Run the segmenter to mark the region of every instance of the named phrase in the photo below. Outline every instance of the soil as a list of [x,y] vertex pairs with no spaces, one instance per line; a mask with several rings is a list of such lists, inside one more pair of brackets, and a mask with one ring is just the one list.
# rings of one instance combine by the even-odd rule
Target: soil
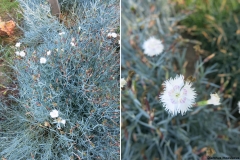
[[[187,49],[185,57],[185,60],[187,63],[185,70],[186,69],[185,77],[193,76],[195,72],[195,65],[199,58],[199,53],[196,52],[194,48],[195,44],[188,42],[187,45]],[[184,39],[192,39],[191,36],[190,36],[185,33],[183,33],[182,36]]]

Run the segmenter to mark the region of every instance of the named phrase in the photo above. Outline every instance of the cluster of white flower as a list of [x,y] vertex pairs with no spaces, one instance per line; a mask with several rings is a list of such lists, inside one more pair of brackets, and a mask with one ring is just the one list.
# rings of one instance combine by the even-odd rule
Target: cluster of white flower
[[116,38],[117,36],[117,34],[115,33],[108,33],[107,37],[111,38],[110,37]]
[[[16,55],[21,57],[25,57],[26,53],[23,51],[16,51],[15,53]],[[21,43],[19,42],[17,43],[16,43],[15,47],[19,48],[21,45]]]
[[65,34],[65,32],[60,32],[59,35],[61,36]]
[[60,116],[59,118],[59,114],[57,110],[55,109],[50,112],[50,116],[53,118],[55,118],[53,122],[54,123],[58,124],[57,125],[57,129],[61,129],[61,125],[62,123],[65,127],[66,120],[61,118]]
[[[174,79],[170,78],[170,79],[165,81],[163,85],[165,86],[164,92],[159,97],[163,104],[163,106],[170,114],[175,115],[179,113],[184,114],[194,105],[206,105],[211,104],[216,105],[220,105],[220,98],[218,94],[210,94],[211,98],[209,100],[201,101],[195,104],[195,102],[196,95],[197,95],[195,91],[192,87],[192,83],[188,81],[184,81],[184,77],[183,75],[179,75],[174,78]],[[154,37],[150,37],[149,39],[144,42],[142,47],[144,50],[144,54],[148,55],[149,56],[154,56],[158,55],[162,53],[164,49],[162,42]],[[121,87],[123,87],[126,83],[124,79],[121,79]],[[238,103],[239,109],[239,114],[240,112],[240,102]]]
[[[162,102],[165,109],[167,111],[174,116],[175,115],[179,113],[183,114],[185,113],[194,105],[196,96],[197,95],[193,87],[191,89],[192,83],[188,81],[184,81],[184,77],[183,75],[179,75],[174,78],[175,79],[170,78],[170,79],[165,81],[163,85],[165,86],[165,88],[163,94],[159,97]],[[220,99],[219,95],[217,93],[213,94],[210,94],[211,98],[208,100],[201,101],[195,104],[199,106],[212,104],[213,105],[220,105]],[[240,108],[240,104],[239,102],[239,106]]]
[[[16,51],[15,53],[17,56],[24,57],[26,56],[26,53],[23,51]],[[40,63],[43,64],[45,64],[47,60],[45,57],[41,57],[40,59]],[[15,47],[16,46],[18,49],[21,45],[21,44],[20,42],[16,43]],[[48,57],[51,53],[50,49],[48,52],[47,50],[47,52]]]
[[21,52],[17,51],[14,53],[18,56],[25,57],[26,53],[23,51],[19,51]]

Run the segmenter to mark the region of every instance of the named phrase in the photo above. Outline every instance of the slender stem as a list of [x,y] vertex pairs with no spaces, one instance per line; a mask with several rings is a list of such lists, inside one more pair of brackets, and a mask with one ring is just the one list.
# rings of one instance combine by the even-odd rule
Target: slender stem
[[200,101],[196,103],[196,106],[204,106],[208,104],[207,101],[208,100],[203,100],[205,101]]

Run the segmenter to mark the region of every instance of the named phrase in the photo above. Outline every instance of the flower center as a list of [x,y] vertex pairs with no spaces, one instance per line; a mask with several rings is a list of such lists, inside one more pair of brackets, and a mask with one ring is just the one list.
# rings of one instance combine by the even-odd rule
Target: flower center
[[180,95],[180,94],[181,93],[176,93],[175,97],[176,96],[178,99]]
[[155,43],[154,42],[151,46],[151,50],[152,49],[154,50],[158,48],[158,45]]
[[170,99],[172,104],[185,103],[187,99],[186,96],[187,98],[187,90],[183,87],[185,86],[181,87],[177,85],[175,85],[168,93],[168,94],[170,97]]

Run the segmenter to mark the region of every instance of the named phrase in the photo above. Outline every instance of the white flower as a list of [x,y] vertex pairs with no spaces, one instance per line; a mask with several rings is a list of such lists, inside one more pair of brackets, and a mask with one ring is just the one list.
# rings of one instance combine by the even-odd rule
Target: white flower
[[60,32],[59,34],[60,36],[65,34],[65,32]]
[[75,46],[74,42],[69,43],[72,45],[70,46]]
[[152,56],[161,54],[163,51],[164,47],[161,41],[153,37],[150,37],[149,39],[145,41],[143,45],[144,53],[149,56]]
[[217,93],[215,94],[210,94],[211,97],[208,101],[207,99],[207,104],[220,105],[220,98]]
[[26,53],[23,51],[19,51],[21,52],[17,51],[14,53],[18,56],[25,57]]
[[47,58],[42,57],[41,56],[40,61],[41,64],[45,64],[47,60],[45,59]]
[[20,51],[19,54],[21,57],[25,57],[25,55],[26,55],[24,51]]
[[238,101],[239,114],[240,114],[240,101]]
[[114,39],[115,37],[116,39],[117,35],[116,33],[112,33],[111,35]]
[[14,53],[18,56],[21,54],[19,53],[21,52],[17,51]]
[[51,53],[50,49],[48,52],[47,50],[47,52],[48,57]]
[[182,115],[188,111],[192,106],[195,102],[196,94],[195,89],[190,87],[192,86],[191,82],[187,81],[184,82],[184,76],[182,75],[177,75],[174,79],[170,78],[170,79],[165,81],[163,85],[165,86],[164,93],[159,97],[163,104],[164,109],[174,116],[175,115],[178,113],[181,113]]
[[117,36],[117,34],[115,33],[108,33],[107,37],[111,37],[116,38]]
[[[57,47],[56,51],[58,52],[59,51]],[[62,52],[64,52],[64,49],[61,49]]]
[[125,86],[123,85],[126,85],[127,82],[126,81],[124,78],[121,78],[120,82],[120,86],[121,88]]
[[19,42],[17,43],[16,44],[15,46],[17,47],[20,47],[21,43]]
[[50,114],[51,117],[54,118],[58,117],[58,111],[55,109],[51,111]]

